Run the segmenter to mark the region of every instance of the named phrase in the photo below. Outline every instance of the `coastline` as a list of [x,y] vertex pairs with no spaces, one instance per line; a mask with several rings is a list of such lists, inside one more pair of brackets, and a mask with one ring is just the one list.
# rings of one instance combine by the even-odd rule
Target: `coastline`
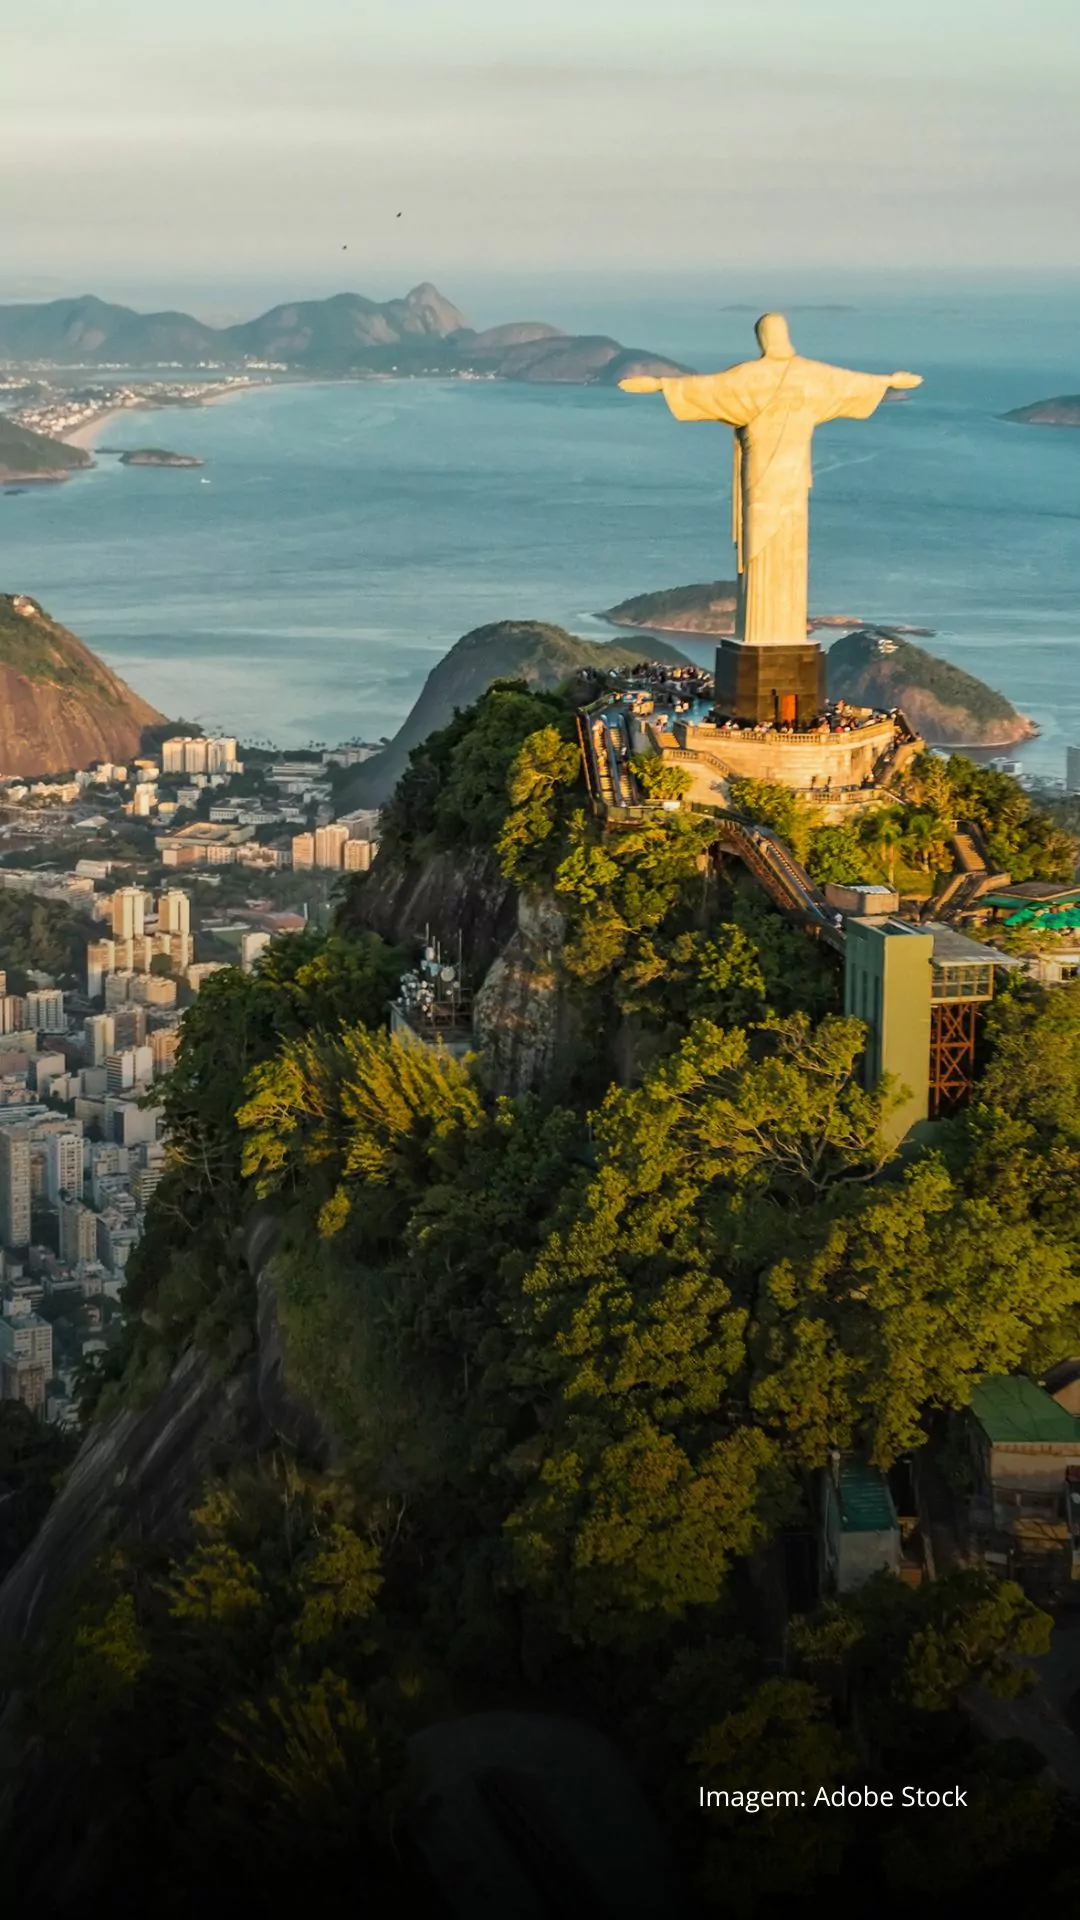
[[136,409],[126,408],[114,408],[99,414],[64,436],[64,444],[91,450],[99,434],[115,419]]
[[[190,409],[186,406],[170,406],[148,399],[129,406],[110,408],[99,413],[64,436],[64,444],[89,449],[93,448],[101,434],[117,419],[138,412],[182,413]],[[190,408],[196,410],[217,405],[255,391],[262,391],[275,383],[269,380],[251,380],[217,388],[190,403]]]

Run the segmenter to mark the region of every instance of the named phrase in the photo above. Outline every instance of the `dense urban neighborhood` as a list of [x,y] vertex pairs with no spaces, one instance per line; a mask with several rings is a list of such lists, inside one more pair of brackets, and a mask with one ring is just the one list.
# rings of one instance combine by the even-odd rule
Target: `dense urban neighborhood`
[[0,1240],[3,1244],[0,1395],[63,1427],[76,1426],[79,1368],[106,1349],[117,1328],[125,1269],[165,1163],[163,1112],[154,1090],[175,1061],[181,1019],[208,977],[228,966],[251,971],[274,938],[323,919],[336,877],[369,868],[378,841],[375,810],[333,817],[334,782],[376,750],[362,744],[277,759],[266,753],[241,761],[236,739],[175,733],[129,765],[101,763],[60,778],[0,780],[0,952],[9,964],[0,970]]

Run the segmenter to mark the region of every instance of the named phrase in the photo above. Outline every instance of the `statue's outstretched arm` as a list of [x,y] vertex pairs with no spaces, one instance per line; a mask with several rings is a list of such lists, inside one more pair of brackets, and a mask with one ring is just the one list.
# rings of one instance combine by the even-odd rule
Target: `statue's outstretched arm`
[[661,391],[673,416],[682,421],[712,421],[735,427],[746,426],[758,410],[734,379],[722,373],[716,375],[664,377],[632,376],[618,383],[623,390],[635,393]]
[[820,409],[817,414],[817,425],[839,418],[866,419],[873,414],[891,388],[912,389],[922,384],[921,376],[903,372],[884,375],[871,375],[840,368],[823,367],[820,385]]

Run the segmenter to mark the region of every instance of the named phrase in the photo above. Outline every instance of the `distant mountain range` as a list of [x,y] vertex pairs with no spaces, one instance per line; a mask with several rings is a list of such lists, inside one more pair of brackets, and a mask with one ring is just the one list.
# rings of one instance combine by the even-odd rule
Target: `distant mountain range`
[[631,372],[684,372],[683,366],[644,349],[628,348],[608,336],[570,335],[545,322],[519,321],[478,332],[431,283],[422,283],[402,298],[380,303],[352,293],[279,306],[249,322],[218,329],[180,312],[144,314],[90,296],[0,307],[0,363],[153,368],[165,364],[192,367],[209,362],[230,368],[268,362],[308,374],[472,374],[535,382],[611,385]]

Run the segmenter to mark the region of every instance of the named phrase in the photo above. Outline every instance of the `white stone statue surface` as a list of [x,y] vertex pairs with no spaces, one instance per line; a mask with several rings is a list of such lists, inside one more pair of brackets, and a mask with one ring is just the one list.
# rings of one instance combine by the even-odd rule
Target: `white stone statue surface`
[[812,482],[811,445],[814,429],[833,419],[869,419],[890,388],[915,389],[922,377],[911,373],[864,374],[808,359],[794,353],[784,315],[770,312],[756,323],[761,356],[713,375],[657,378],[639,375],[619,383],[629,393],[662,391],[672,413],[681,421],[712,421],[734,427],[733,536],[737,550],[739,586],[736,638],[759,645],[805,644],[807,636],[808,504]]

